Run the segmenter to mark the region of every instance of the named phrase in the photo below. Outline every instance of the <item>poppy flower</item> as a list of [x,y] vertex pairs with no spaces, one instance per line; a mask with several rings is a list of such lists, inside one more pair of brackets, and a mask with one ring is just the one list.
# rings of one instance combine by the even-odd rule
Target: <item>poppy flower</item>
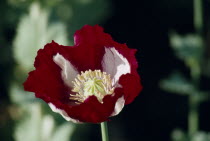
[[48,103],[52,110],[62,115],[66,120],[76,122],[82,122],[99,123],[107,120],[112,116],[117,115],[125,105],[132,102],[142,89],[142,86],[140,81],[140,77],[137,72],[138,65],[135,56],[136,49],[129,49],[126,44],[122,44],[115,42],[109,34],[103,32],[103,28],[97,25],[93,26],[85,25],[82,29],[77,31],[74,35],[74,46],[66,46],[60,45],[53,41],[45,45],[44,48],[38,51],[34,64],[35,70],[30,72],[28,77],[24,85],[24,89],[27,91],[34,92],[36,97],[41,99]]

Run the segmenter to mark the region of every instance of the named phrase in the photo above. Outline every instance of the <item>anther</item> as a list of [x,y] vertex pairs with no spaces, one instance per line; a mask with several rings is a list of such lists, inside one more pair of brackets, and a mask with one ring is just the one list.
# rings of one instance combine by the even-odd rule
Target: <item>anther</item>
[[113,94],[114,90],[114,87],[112,86],[112,82],[110,74],[105,73],[107,72],[102,72],[99,70],[93,70],[95,71],[87,70],[89,71],[81,72],[81,73],[79,76],[78,74],[74,81],[71,82],[75,85],[74,86],[71,92],[75,92],[77,94],[70,94],[70,99],[76,101],[75,103],[78,104],[79,102],[79,104],[85,101],[85,99],[92,95],[96,96],[99,102],[103,103],[103,97],[108,94]]

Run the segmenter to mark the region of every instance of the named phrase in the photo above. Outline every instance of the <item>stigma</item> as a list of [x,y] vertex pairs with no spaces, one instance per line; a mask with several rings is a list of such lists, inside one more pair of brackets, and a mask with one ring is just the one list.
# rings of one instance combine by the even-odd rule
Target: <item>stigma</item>
[[87,70],[89,71],[81,72],[81,74],[78,74],[74,81],[71,82],[74,84],[72,91],[75,94],[70,94],[70,99],[75,101],[75,103],[79,104],[84,102],[89,96],[93,96],[93,95],[97,98],[100,103],[103,103],[103,100],[104,96],[113,94],[114,92],[114,88],[112,85],[112,80],[110,76],[110,75],[105,72],[101,72],[100,70],[96,70],[92,71],[93,70]]

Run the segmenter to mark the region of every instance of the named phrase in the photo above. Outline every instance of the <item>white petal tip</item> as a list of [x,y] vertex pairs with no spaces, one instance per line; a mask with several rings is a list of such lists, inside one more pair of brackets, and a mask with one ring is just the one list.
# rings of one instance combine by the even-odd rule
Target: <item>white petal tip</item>
[[115,108],[113,112],[110,117],[113,116],[114,116],[120,113],[122,110],[124,106],[125,102],[124,96],[120,97],[117,101],[115,105]]
[[59,113],[65,120],[74,122],[75,123],[82,123],[80,121],[69,117],[67,113],[63,110],[56,108],[55,105],[51,104],[53,103],[48,103],[49,107],[51,108],[53,112]]

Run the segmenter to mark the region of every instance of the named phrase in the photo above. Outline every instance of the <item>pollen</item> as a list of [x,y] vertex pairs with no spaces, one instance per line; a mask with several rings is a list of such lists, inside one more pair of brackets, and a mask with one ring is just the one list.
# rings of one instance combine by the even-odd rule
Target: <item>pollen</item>
[[87,70],[89,71],[82,72],[78,75],[77,76],[74,81],[71,82],[75,85],[74,86],[71,92],[75,92],[75,94],[70,94],[70,99],[76,101],[75,103],[79,104],[84,102],[88,97],[93,95],[97,98],[99,102],[103,103],[103,99],[105,95],[110,95],[114,93],[114,88],[112,85],[112,81],[110,75],[105,72],[101,72],[100,70],[93,70],[95,71]]

